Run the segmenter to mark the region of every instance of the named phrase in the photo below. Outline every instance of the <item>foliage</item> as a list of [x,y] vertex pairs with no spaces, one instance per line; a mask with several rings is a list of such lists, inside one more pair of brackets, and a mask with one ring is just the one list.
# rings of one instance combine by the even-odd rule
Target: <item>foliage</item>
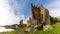
[[50,19],[51,25],[54,24],[56,24],[57,20],[58,19],[50,16]]

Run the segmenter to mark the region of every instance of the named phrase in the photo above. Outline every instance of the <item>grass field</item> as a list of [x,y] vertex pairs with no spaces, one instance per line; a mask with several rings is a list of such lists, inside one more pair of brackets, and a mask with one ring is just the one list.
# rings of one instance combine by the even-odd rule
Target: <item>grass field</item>
[[[40,30],[37,31],[32,33],[30,32],[26,32],[26,34],[60,34],[60,23],[58,22],[55,24],[54,24],[52,29],[48,31],[44,31]],[[17,29],[17,30],[10,32],[0,33],[1,34],[20,34],[22,33],[20,32],[25,33],[24,29]]]

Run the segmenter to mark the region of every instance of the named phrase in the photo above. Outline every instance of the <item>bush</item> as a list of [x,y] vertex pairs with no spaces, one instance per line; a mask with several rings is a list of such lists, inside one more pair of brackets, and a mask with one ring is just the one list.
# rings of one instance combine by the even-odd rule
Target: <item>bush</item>
[[58,19],[50,16],[51,25],[54,24],[56,24],[57,20]]

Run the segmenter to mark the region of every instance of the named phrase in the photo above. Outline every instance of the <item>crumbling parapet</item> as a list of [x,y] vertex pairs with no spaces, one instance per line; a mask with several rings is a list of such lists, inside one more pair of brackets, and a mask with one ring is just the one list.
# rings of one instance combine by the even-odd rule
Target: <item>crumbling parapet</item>
[[30,31],[33,31],[43,29],[44,31],[50,29],[51,29],[50,20],[50,18],[49,11],[42,6],[42,5],[39,7],[38,7],[31,5],[31,15],[32,15],[27,22],[27,27],[29,28],[26,28]]

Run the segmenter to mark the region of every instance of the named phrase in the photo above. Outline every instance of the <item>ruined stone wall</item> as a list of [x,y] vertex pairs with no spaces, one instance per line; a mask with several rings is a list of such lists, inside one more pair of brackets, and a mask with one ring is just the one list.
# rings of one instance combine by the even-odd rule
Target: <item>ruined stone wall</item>
[[50,25],[50,18],[49,11],[42,6],[42,5],[39,7],[38,7],[31,5],[31,15],[32,15],[30,19],[29,17],[29,20],[27,22],[27,26],[30,30],[33,26],[33,29],[43,29],[44,24],[45,25],[49,25],[48,24]]
[[45,24],[50,24],[50,15],[48,9],[44,10],[46,11],[45,22]]
[[42,18],[42,23],[44,23],[46,14],[45,8],[42,6],[40,6],[40,10]]
[[42,6],[40,6],[40,8],[42,19],[42,23],[45,24],[50,24],[50,17],[48,9],[46,9]]
[[31,17],[29,17],[29,20],[27,22],[27,27],[30,27],[32,22]]

